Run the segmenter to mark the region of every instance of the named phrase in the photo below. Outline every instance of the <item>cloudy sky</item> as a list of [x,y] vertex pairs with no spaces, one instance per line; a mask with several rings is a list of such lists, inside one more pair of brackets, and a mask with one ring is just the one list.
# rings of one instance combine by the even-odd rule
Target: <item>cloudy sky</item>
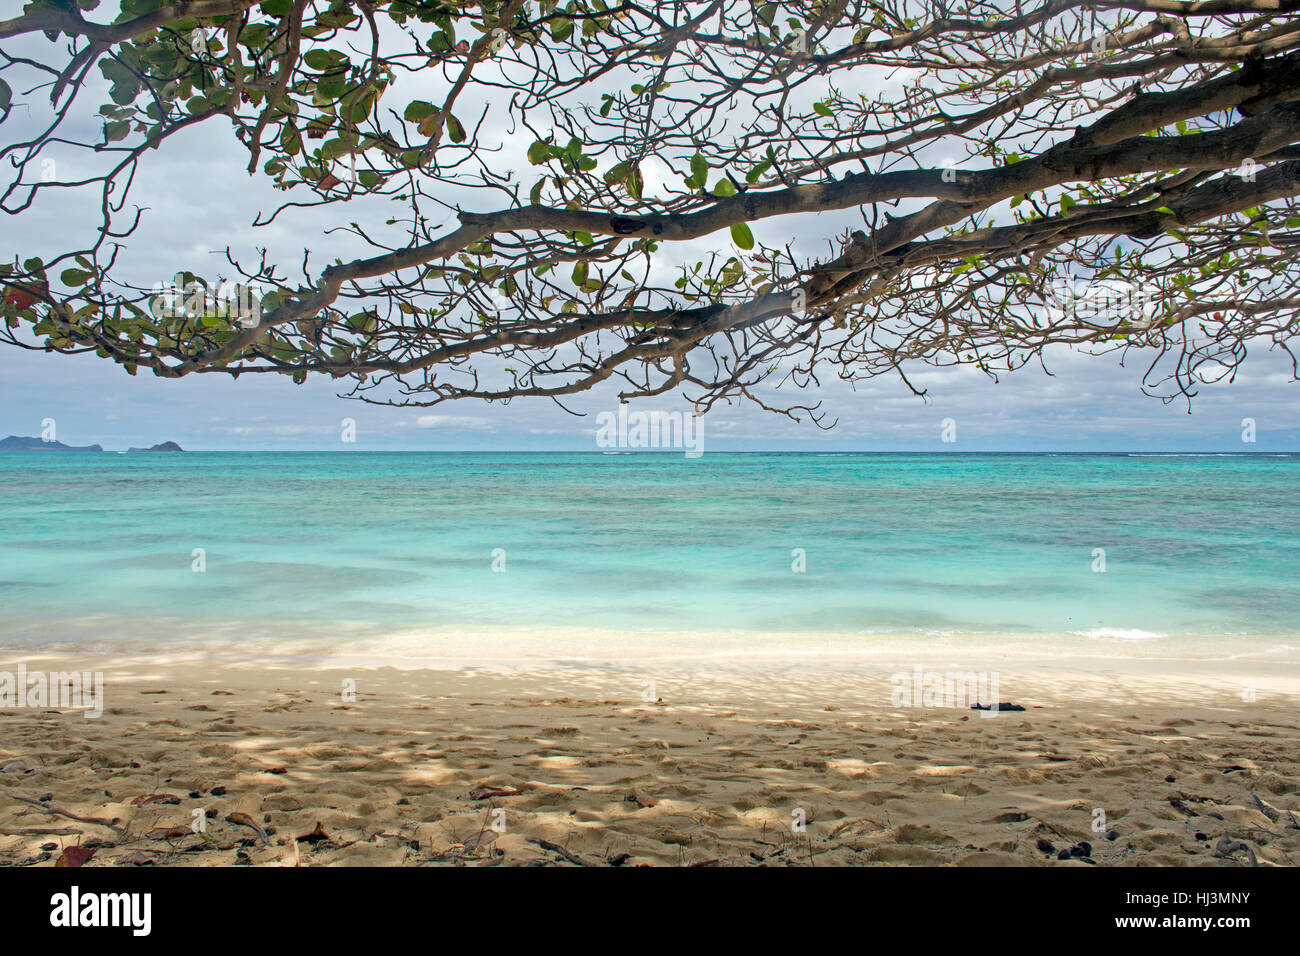
[[[747,406],[719,407],[703,420],[704,447],[714,450],[1111,450],[1300,451],[1300,387],[1290,381],[1289,362],[1261,349],[1251,355],[1235,382],[1205,388],[1192,403],[1165,404],[1141,393],[1142,364],[1123,369],[1114,357],[1093,358],[1065,351],[1050,356],[1051,377],[1032,367],[994,383],[971,369],[917,370],[909,377],[930,392],[926,401],[913,396],[899,381],[879,380],[854,389],[831,379],[801,401],[820,402],[836,427],[828,432]],[[45,355],[0,346],[0,435],[40,435],[43,419],[55,419],[60,441],[117,448],[173,440],[195,450],[364,450],[368,449],[595,450],[596,413],[617,408],[613,389],[586,395],[570,406],[588,415],[576,418],[544,400],[520,400],[508,406],[450,402],[431,409],[376,407],[337,397],[338,384],[324,379],[298,386],[277,377],[200,375],[177,381],[128,376],[118,367],[92,357]],[[131,199],[145,210],[141,228],[130,240],[121,262],[132,280],[146,286],[166,281],[181,268],[212,277],[219,272],[226,246],[245,257],[264,245],[284,264],[300,262],[304,248],[312,248],[317,265],[367,252],[338,234],[324,235],[333,215],[377,225],[392,214],[390,205],[282,216],[271,228],[250,229],[258,210],[272,207],[278,195],[242,172],[248,159],[223,124],[210,123],[150,155]],[[95,222],[95,198],[58,190],[0,233],[0,256],[46,256],[83,244]],[[790,235],[811,237],[802,252],[823,256],[827,239],[847,223],[822,214],[811,229],[786,220],[754,229],[758,239],[784,243]],[[499,163],[531,183],[526,138],[488,124],[484,137],[500,143]],[[680,254],[692,259],[731,245],[726,233],[680,245]],[[71,152],[57,155],[60,179],[88,172],[94,158]],[[6,140],[32,129],[40,117],[19,107],[1,132]],[[91,92],[79,132],[92,138],[98,126],[88,115],[102,99]],[[1242,419],[1255,420],[1258,442],[1242,443]],[[670,410],[684,407],[664,396],[639,408]],[[957,442],[941,443],[941,423],[955,420]],[[345,419],[356,422],[356,444],[341,442]],[[401,99],[433,94],[417,85],[402,90]],[[12,3],[0,1],[0,14],[11,15]]]

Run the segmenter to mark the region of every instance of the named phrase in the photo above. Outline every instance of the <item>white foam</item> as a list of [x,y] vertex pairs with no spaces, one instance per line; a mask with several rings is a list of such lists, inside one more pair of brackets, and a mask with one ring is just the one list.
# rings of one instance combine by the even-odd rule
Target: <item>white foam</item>
[[1164,633],[1152,632],[1134,628],[1128,628],[1099,627],[1084,631],[1075,631],[1069,633],[1093,639],[1105,639],[1139,641],[1165,638],[1170,635]]

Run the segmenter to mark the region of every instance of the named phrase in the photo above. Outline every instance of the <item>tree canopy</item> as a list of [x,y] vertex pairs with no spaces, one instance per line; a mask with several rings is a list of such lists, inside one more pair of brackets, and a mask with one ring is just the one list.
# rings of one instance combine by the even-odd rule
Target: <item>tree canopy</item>
[[[651,4],[613,0],[124,0],[110,11],[95,0],[35,0],[0,25],[4,233],[8,246],[54,194],[91,191],[101,215],[69,249],[0,262],[5,340],[15,346],[103,356],[133,373],[332,375],[365,400],[426,405],[459,398],[567,397],[612,380],[625,400],[679,390],[701,410],[740,398],[815,421],[817,382],[895,374],[910,388],[909,369],[967,363],[994,375],[1037,362],[1055,345],[1140,358],[1147,389],[1168,399],[1234,372],[1250,347],[1288,348],[1299,304],[1295,250],[1300,239],[1300,0],[672,0]],[[241,190],[252,176],[273,184],[283,202],[257,217],[263,227],[307,208],[328,207],[334,224],[297,263],[273,262],[257,247],[226,249],[223,275],[186,275],[168,295],[123,272],[120,258],[146,215],[130,199],[156,153],[199,123],[235,136],[248,162],[205,190]],[[330,247],[344,231],[371,251],[346,260]],[[788,402],[773,403],[775,383],[793,386]]]

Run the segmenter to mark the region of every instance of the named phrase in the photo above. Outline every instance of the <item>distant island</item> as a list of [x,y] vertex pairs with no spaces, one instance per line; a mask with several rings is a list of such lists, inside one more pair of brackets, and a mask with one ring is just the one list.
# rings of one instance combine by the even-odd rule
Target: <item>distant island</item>
[[147,448],[133,447],[129,448],[129,452],[182,452],[183,448],[173,441],[166,441]]
[[98,444],[83,446],[70,446],[58,441],[46,441],[37,437],[23,437],[11,435],[0,441],[0,450],[9,451],[59,451],[82,452],[103,452],[103,448]]
[[[0,440],[0,451],[54,451],[77,452],[104,452],[103,446],[97,444],[82,446],[72,446],[56,441],[46,441],[37,437],[12,435]],[[183,448],[175,441],[166,441],[147,448],[133,447],[129,448],[129,452],[182,452]]]

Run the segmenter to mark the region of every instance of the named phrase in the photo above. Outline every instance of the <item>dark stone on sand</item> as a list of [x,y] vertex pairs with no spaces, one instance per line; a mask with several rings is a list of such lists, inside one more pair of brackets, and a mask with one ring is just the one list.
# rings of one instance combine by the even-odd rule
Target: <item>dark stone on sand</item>
[[992,710],[1009,712],[1026,710],[1023,706],[1008,702],[1001,702],[995,705],[982,705],[977,703],[972,705],[971,709],[975,710],[986,711]]
[[222,786],[218,786],[211,789],[210,794],[214,796],[224,796],[227,792],[226,788]]
[[198,791],[192,791],[188,794],[190,799],[201,799],[202,794]]
[[400,798],[396,803],[396,805],[401,806],[405,806],[410,804],[410,801],[406,798]]
[[1165,781],[1169,783],[1175,783],[1176,779],[1175,775],[1170,774],[1165,777]]
[[1048,854],[1055,852],[1055,848],[1052,842],[1046,839],[1041,837],[1037,840],[1036,847],[1041,852]]
[[1117,830],[1111,829],[1106,832],[1105,836],[1108,841],[1113,841],[1117,839],[1119,835]]
[[1199,831],[1195,833],[1195,839],[1199,841],[1206,841],[1210,838],[1204,833]]
[[1070,859],[1072,855],[1072,849],[1066,848],[1059,851],[1057,855],[1057,859],[1062,861]]

